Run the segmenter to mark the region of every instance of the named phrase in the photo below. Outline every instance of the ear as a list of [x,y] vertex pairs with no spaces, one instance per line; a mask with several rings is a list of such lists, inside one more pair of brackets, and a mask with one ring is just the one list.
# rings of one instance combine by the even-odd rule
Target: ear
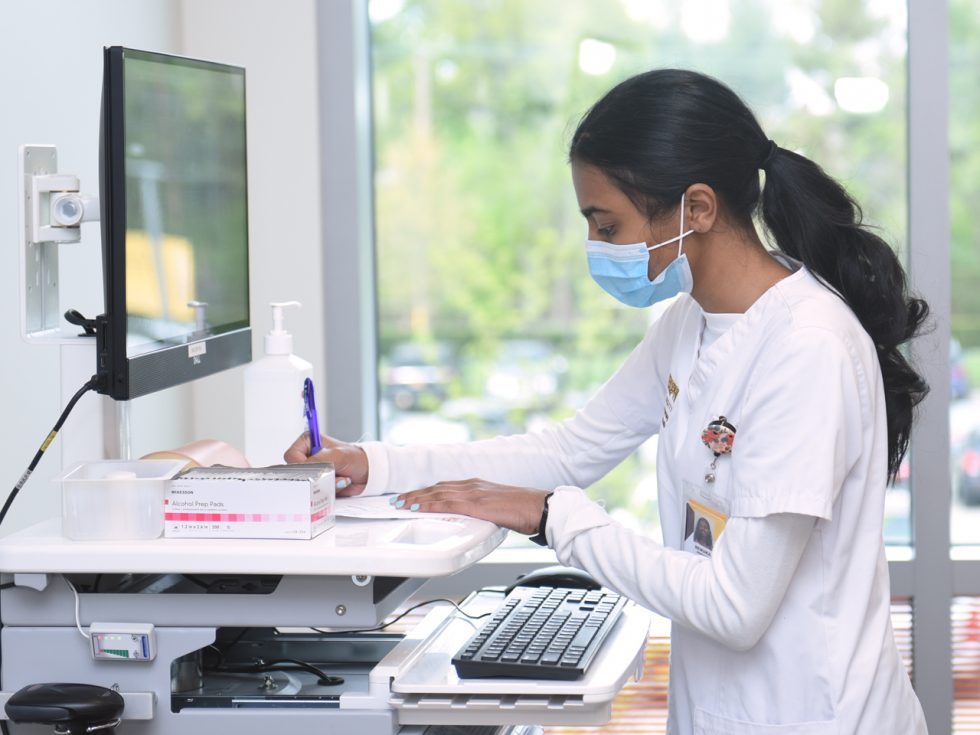
[[717,196],[712,187],[701,183],[697,183],[688,187],[685,193],[685,222],[684,229],[693,229],[699,233],[709,232],[713,227],[718,215],[718,203]]

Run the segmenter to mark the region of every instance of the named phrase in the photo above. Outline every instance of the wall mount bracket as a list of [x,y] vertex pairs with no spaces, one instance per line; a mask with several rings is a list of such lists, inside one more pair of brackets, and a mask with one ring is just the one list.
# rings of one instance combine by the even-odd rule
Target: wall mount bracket
[[78,176],[57,173],[57,151],[55,145],[21,145],[18,150],[18,177],[21,225],[19,229],[20,268],[22,296],[21,303],[21,333],[29,341],[46,341],[58,337],[61,323],[59,292],[58,246],[62,244],[80,242],[80,222],[99,220],[99,198],[80,194]]

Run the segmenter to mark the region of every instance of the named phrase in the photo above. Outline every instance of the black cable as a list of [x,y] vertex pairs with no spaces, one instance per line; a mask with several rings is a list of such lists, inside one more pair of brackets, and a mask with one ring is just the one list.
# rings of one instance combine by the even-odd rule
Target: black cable
[[303,670],[318,677],[318,686],[336,686],[344,683],[344,678],[327,674],[319,668],[310,663],[295,659],[288,658],[264,661],[260,659],[258,663],[252,665],[224,666],[210,670],[232,673],[259,673],[271,671]]
[[[492,615],[492,612],[485,613],[480,615],[472,615],[466,612],[453,600],[446,598],[438,598],[421,602],[408,608],[395,618],[378,626],[370,628],[353,630],[329,631],[315,627],[310,629],[322,634],[333,635],[347,635],[360,633],[371,632],[382,630],[397,622],[411,612],[420,607],[438,602],[445,602],[454,606],[459,613],[468,618],[475,620],[481,619]],[[485,590],[495,592],[498,590]]]
[[247,634],[253,629],[249,627],[243,627],[238,633],[236,637],[229,643],[221,648],[217,646],[218,641],[216,640],[214,644],[207,646],[217,652],[219,656],[218,667],[224,665],[225,655],[228,652],[242,640],[246,634]]
[[68,416],[80,398],[87,392],[95,388],[98,383],[98,376],[93,375],[75,394],[69,401],[53,428],[40,447],[28,467],[7,498],[0,512],[0,524],[1,526],[14,500],[40,461],[42,457],[62,427]]
[[[206,668],[211,671],[234,673],[259,673],[265,671],[282,671],[299,669],[312,673],[318,677],[318,684],[322,686],[333,686],[343,684],[345,680],[340,677],[329,675],[310,663],[294,659],[279,659],[267,661],[260,659],[255,663],[250,665],[230,666],[225,664],[225,654],[238,644],[252,629],[246,627],[241,629],[236,637],[228,644],[221,648],[214,644],[208,647],[218,652],[219,658],[217,666]],[[291,664],[291,666],[283,666],[283,664]]]

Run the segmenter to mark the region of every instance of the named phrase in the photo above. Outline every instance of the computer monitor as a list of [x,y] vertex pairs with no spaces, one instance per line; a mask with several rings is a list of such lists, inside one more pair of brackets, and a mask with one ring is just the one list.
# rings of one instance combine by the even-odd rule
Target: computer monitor
[[119,400],[130,399],[250,362],[245,74],[241,67],[119,47],[105,48],[100,135],[100,187],[105,313],[97,318],[98,390]]

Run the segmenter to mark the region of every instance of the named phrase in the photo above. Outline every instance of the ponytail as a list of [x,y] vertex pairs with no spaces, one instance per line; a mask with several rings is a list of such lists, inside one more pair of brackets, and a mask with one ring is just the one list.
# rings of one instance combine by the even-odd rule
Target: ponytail
[[888,438],[888,476],[893,482],[908,446],[914,408],[927,395],[928,387],[900,350],[900,346],[917,334],[929,312],[925,300],[909,296],[906,276],[897,256],[884,240],[863,225],[861,208],[842,187],[813,162],[794,152],[782,148],[773,150],[765,167],[766,179],[761,198],[762,219],[781,252],[801,262],[840,294],[870,336],[876,348],[884,383]]
[[[918,333],[929,311],[924,300],[910,297],[906,278],[897,256],[883,240],[862,224],[860,208],[841,186],[807,158],[776,146],[763,132],[751,111],[732,90],[711,77],[685,70],[661,69],[634,76],[613,88],[585,114],[573,135],[568,157],[602,170],[650,219],[673,207],[691,183],[704,183],[715,190],[733,221],[751,229],[753,216],[761,207],[762,219],[780,250],[800,262],[842,296],[875,344],[883,378],[888,430],[888,477],[894,481],[908,445],[914,408],[925,396],[929,388],[900,351],[900,346]],[[759,187],[759,168],[766,170],[765,188]]]

